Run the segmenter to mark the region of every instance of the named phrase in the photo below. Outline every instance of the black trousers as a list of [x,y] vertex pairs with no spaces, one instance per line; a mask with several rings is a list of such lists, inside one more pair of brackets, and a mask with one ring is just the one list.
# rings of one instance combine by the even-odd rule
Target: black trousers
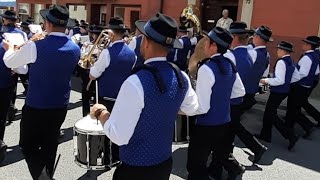
[[27,74],[19,74],[19,77],[23,86],[25,90],[26,93],[28,90],[29,81],[28,83],[29,75]]
[[115,171],[113,176],[113,180],[169,180],[170,175],[172,168],[172,158],[169,158],[169,159],[157,165],[151,166],[140,167],[127,165],[125,164],[124,163],[117,167]]
[[53,175],[53,171],[56,155],[58,144],[58,140],[60,132],[60,128],[65,119],[67,111],[67,107],[59,109],[38,109],[30,107],[25,105],[22,111],[22,119],[20,125],[20,141],[19,143],[21,147],[30,172],[33,179],[37,180],[40,175],[42,170],[45,168],[46,172],[51,176]]
[[293,128],[294,124],[297,123],[306,131],[310,131],[314,126],[314,125],[308,118],[301,116],[302,112],[301,111],[303,104],[307,103],[309,95],[311,94],[312,88],[307,88],[296,84],[291,86],[290,92],[288,97],[287,108],[286,118],[286,122],[285,122],[288,127]]
[[263,125],[262,129],[260,133],[260,136],[265,138],[267,139],[271,139],[272,137],[272,125],[276,126],[275,127],[285,139],[289,139],[294,138],[294,130],[292,126],[291,127],[287,127],[282,120],[278,117],[277,113],[277,109],[278,109],[281,103],[288,95],[289,94],[284,94],[271,92],[268,99],[265,110],[263,118]]
[[[320,123],[320,113],[313,105],[309,103],[308,99],[307,98],[307,101],[303,103],[302,107],[312,118],[318,122],[319,125]],[[314,89],[317,85],[319,83],[315,83],[315,86],[311,88],[313,89],[310,91],[309,92],[308,98],[310,97],[311,94]],[[303,116],[305,116],[302,112],[301,114]],[[306,117],[302,117],[304,118]]]
[[[241,123],[242,106],[241,104],[239,105],[231,105],[231,123],[234,131],[233,132],[233,140],[235,137],[235,135],[244,143],[246,147],[250,149],[254,154],[258,153],[264,146],[248,131]],[[232,153],[232,150],[229,152]]]
[[11,87],[9,88],[0,88],[0,140],[2,140],[4,139],[4,135],[5,131],[6,123],[7,116],[11,101],[12,94],[13,92],[13,88]]
[[255,94],[245,94],[244,98],[243,96],[243,101],[240,106],[241,111],[241,115],[245,112],[251,109],[257,102],[255,98]]
[[233,136],[231,122],[223,125],[217,126],[202,126],[196,125],[194,129],[193,135],[191,137],[188,150],[188,154],[187,169],[189,174],[188,176],[188,180],[209,180],[207,165],[208,158],[211,152],[213,152],[214,159],[224,167],[230,173],[239,174],[242,170],[238,162],[233,158],[229,158],[229,150],[232,145],[233,141]]
[[90,84],[89,90],[86,89],[88,84],[90,80],[89,78],[89,74],[85,72],[85,70],[83,70],[82,72],[81,70],[82,88],[82,109],[83,117],[89,114],[90,112],[90,106],[91,98],[94,97],[95,85],[95,81],[92,81],[91,86]]

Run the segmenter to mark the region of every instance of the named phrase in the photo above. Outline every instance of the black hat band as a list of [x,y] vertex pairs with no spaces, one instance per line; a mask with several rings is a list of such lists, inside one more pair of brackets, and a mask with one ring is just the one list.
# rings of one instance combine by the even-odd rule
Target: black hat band
[[291,52],[293,52],[293,48],[292,50],[291,48],[280,45],[278,45],[277,48],[285,50]]
[[268,41],[270,38],[262,33],[260,29],[257,29],[256,32],[256,34],[265,40]]
[[162,35],[153,29],[150,23],[151,22],[147,22],[144,27],[144,29],[148,36],[152,37],[153,40],[159,43],[164,43],[168,45],[173,45],[175,39],[168,37]]
[[48,13],[46,17],[47,17],[48,20],[56,24],[62,25],[66,26],[68,23],[68,19],[66,20],[59,19],[53,16],[51,15],[53,14]]
[[214,31],[210,31],[208,34],[209,38],[211,39],[218,44],[224,47],[224,48],[228,48],[229,46],[229,44],[225,42],[217,36],[217,35]]

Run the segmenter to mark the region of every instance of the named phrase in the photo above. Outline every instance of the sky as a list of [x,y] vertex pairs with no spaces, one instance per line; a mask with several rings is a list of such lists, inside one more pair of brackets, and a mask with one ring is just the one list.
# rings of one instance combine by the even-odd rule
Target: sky
[[15,2],[15,0],[0,0],[0,2]]

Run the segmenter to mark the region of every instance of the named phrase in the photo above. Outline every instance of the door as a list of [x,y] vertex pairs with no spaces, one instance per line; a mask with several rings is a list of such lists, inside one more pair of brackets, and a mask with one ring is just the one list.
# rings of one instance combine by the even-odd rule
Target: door
[[130,14],[131,15],[130,18],[130,26],[131,32],[135,32],[136,27],[135,26],[135,22],[140,19],[140,11],[131,11]]
[[97,4],[91,4],[91,12],[90,23],[98,25],[100,24],[100,9],[101,5]]

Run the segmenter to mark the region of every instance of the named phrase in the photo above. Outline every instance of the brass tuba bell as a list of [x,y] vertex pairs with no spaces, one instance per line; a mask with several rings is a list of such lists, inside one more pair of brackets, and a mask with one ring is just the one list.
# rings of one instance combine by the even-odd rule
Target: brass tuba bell
[[193,5],[188,5],[187,7],[183,9],[181,14],[180,17],[180,21],[181,25],[186,27],[189,28],[195,28],[198,35],[202,35],[202,29],[201,24],[199,19],[195,13],[195,9],[196,10]]

